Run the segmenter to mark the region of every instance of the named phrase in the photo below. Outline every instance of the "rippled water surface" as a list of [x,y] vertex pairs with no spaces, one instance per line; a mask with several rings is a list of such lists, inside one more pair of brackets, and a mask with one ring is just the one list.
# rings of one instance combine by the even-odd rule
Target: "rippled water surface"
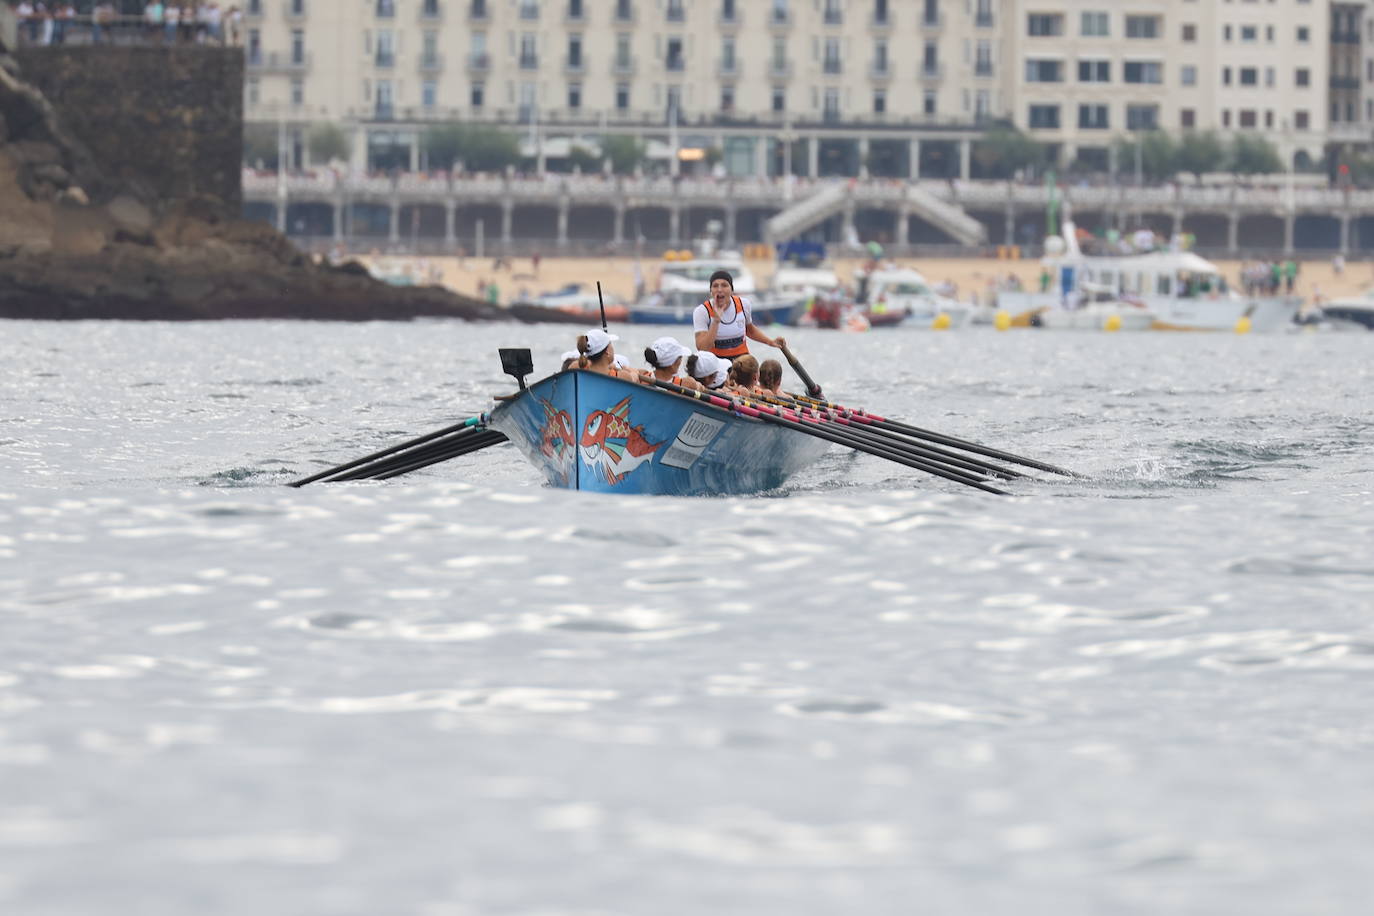
[[[0,339],[0,913],[13,914],[761,914],[1368,913],[1374,887],[1374,431],[1374,335],[1131,335],[912,331],[788,334],[831,397],[1083,471],[1086,480],[1018,480],[1004,499],[837,450],[779,492],[742,499],[609,497],[552,490],[506,445],[390,481],[286,488],[287,481],[475,414],[512,386],[499,372],[496,347],[531,344],[542,375],[569,342],[569,328],[449,325],[8,323]],[[631,354],[658,332],[620,329]]]

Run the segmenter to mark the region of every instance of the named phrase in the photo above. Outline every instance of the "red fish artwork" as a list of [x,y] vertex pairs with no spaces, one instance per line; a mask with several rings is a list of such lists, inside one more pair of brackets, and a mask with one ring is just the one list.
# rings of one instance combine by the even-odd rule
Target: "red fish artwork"
[[583,463],[604,474],[608,483],[615,485],[640,465],[652,459],[653,455],[664,443],[649,443],[644,436],[642,425],[631,427],[629,419],[630,397],[627,397],[607,411],[594,411],[587,418],[580,442],[580,450]]
[[540,452],[552,461],[565,482],[571,473],[576,439],[572,420],[567,410],[559,410],[547,399],[539,398],[546,419],[541,429]]

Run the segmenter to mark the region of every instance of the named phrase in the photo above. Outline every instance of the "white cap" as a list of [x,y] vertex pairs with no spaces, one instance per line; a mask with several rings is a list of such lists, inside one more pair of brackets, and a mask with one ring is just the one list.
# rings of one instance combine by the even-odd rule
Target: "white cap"
[[697,351],[695,355],[697,359],[694,377],[699,381],[708,381],[708,387],[718,387],[724,383],[727,377],[730,364],[728,360],[723,359],[708,351]]
[[613,358],[612,367],[618,369],[629,368],[630,364],[629,360],[622,355],[618,354]]
[[601,353],[614,341],[620,338],[600,328],[595,328],[588,331],[586,335],[588,345],[587,356],[594,357]]
[[677,360],[691,355],[692,351],[671,336],[666,336],[656,339],[649,348],[654,352],[656,365],[660,368],[666,368],[671,365]]

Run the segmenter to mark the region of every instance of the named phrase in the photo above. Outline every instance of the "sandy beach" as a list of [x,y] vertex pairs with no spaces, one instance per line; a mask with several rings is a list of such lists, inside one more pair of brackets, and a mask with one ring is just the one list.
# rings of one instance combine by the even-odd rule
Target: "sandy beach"
[[[608,303],[633,299],[637,272],[635,257],[541,258],[537,265],[529,257],[513,258],[508,266],[487,258],[376,256],[362,259],[367,265],[409,276],[417,282],[439,283],[459,293],[485,297],[488,284],[495,282],[501,303],[523,300],[579,283],[592,292],[599,280]],[[899,258],[894,264],[919,270],[932,284],[953,283],[959,299],[968,300],[971,295],[985,296],[990,287],[1015,275],[1028,289],[1036,285],[1041,266],[1036,258],[1009,260],[991,258],[947,259]],[[1374,284],[1374,261],[1350,261],[1338,272],[1330,259],[1300,261],[1297,290],[1307,302],[1318,296],[1328,299],[1359,294]],[[766,288],[777,266],[772,260],[750,259],[746,261],[761,288]],[[848,283],[866,260],[857,258],[836,259],[833,263],[840,278]],[[653,289],[662,260],[646,258],[637,263],[647,289]],[[1242,261],[1215,261],[1232,284],[1239,285]]]

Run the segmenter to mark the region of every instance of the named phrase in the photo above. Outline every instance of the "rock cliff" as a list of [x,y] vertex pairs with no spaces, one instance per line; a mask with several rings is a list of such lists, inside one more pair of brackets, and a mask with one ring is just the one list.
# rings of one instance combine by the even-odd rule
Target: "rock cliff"
[[[172,190],[132,173],[127,154],[114,164],[102,163],[101,148],[125,150],[138,142],[102,143],[112,128],[108,118],[68,117],[21,70],[19,62],[0,45],[0,317],[40,319],[146,319],[291,318],[337,320],[384,320],[436,315],[475,319],[502,317],[486,303],[433,287],[394,287],[375,280],[358,264],[335,267],[314,263],[271,227],[238,218],[237,200],[187,187]],[[197,50],[148,48],[115,50],[135,57],[140,68],[176,66],[176,54],[196,54]],[[42,50],[32,53],[61,53],[61,85],[73,87],[81,53],[110,54],[108,49]],[[124,129],[143,132],[147,143],[157,142],[147,126],[129,122]],[[108,74],[108,59],[98,71]]]

